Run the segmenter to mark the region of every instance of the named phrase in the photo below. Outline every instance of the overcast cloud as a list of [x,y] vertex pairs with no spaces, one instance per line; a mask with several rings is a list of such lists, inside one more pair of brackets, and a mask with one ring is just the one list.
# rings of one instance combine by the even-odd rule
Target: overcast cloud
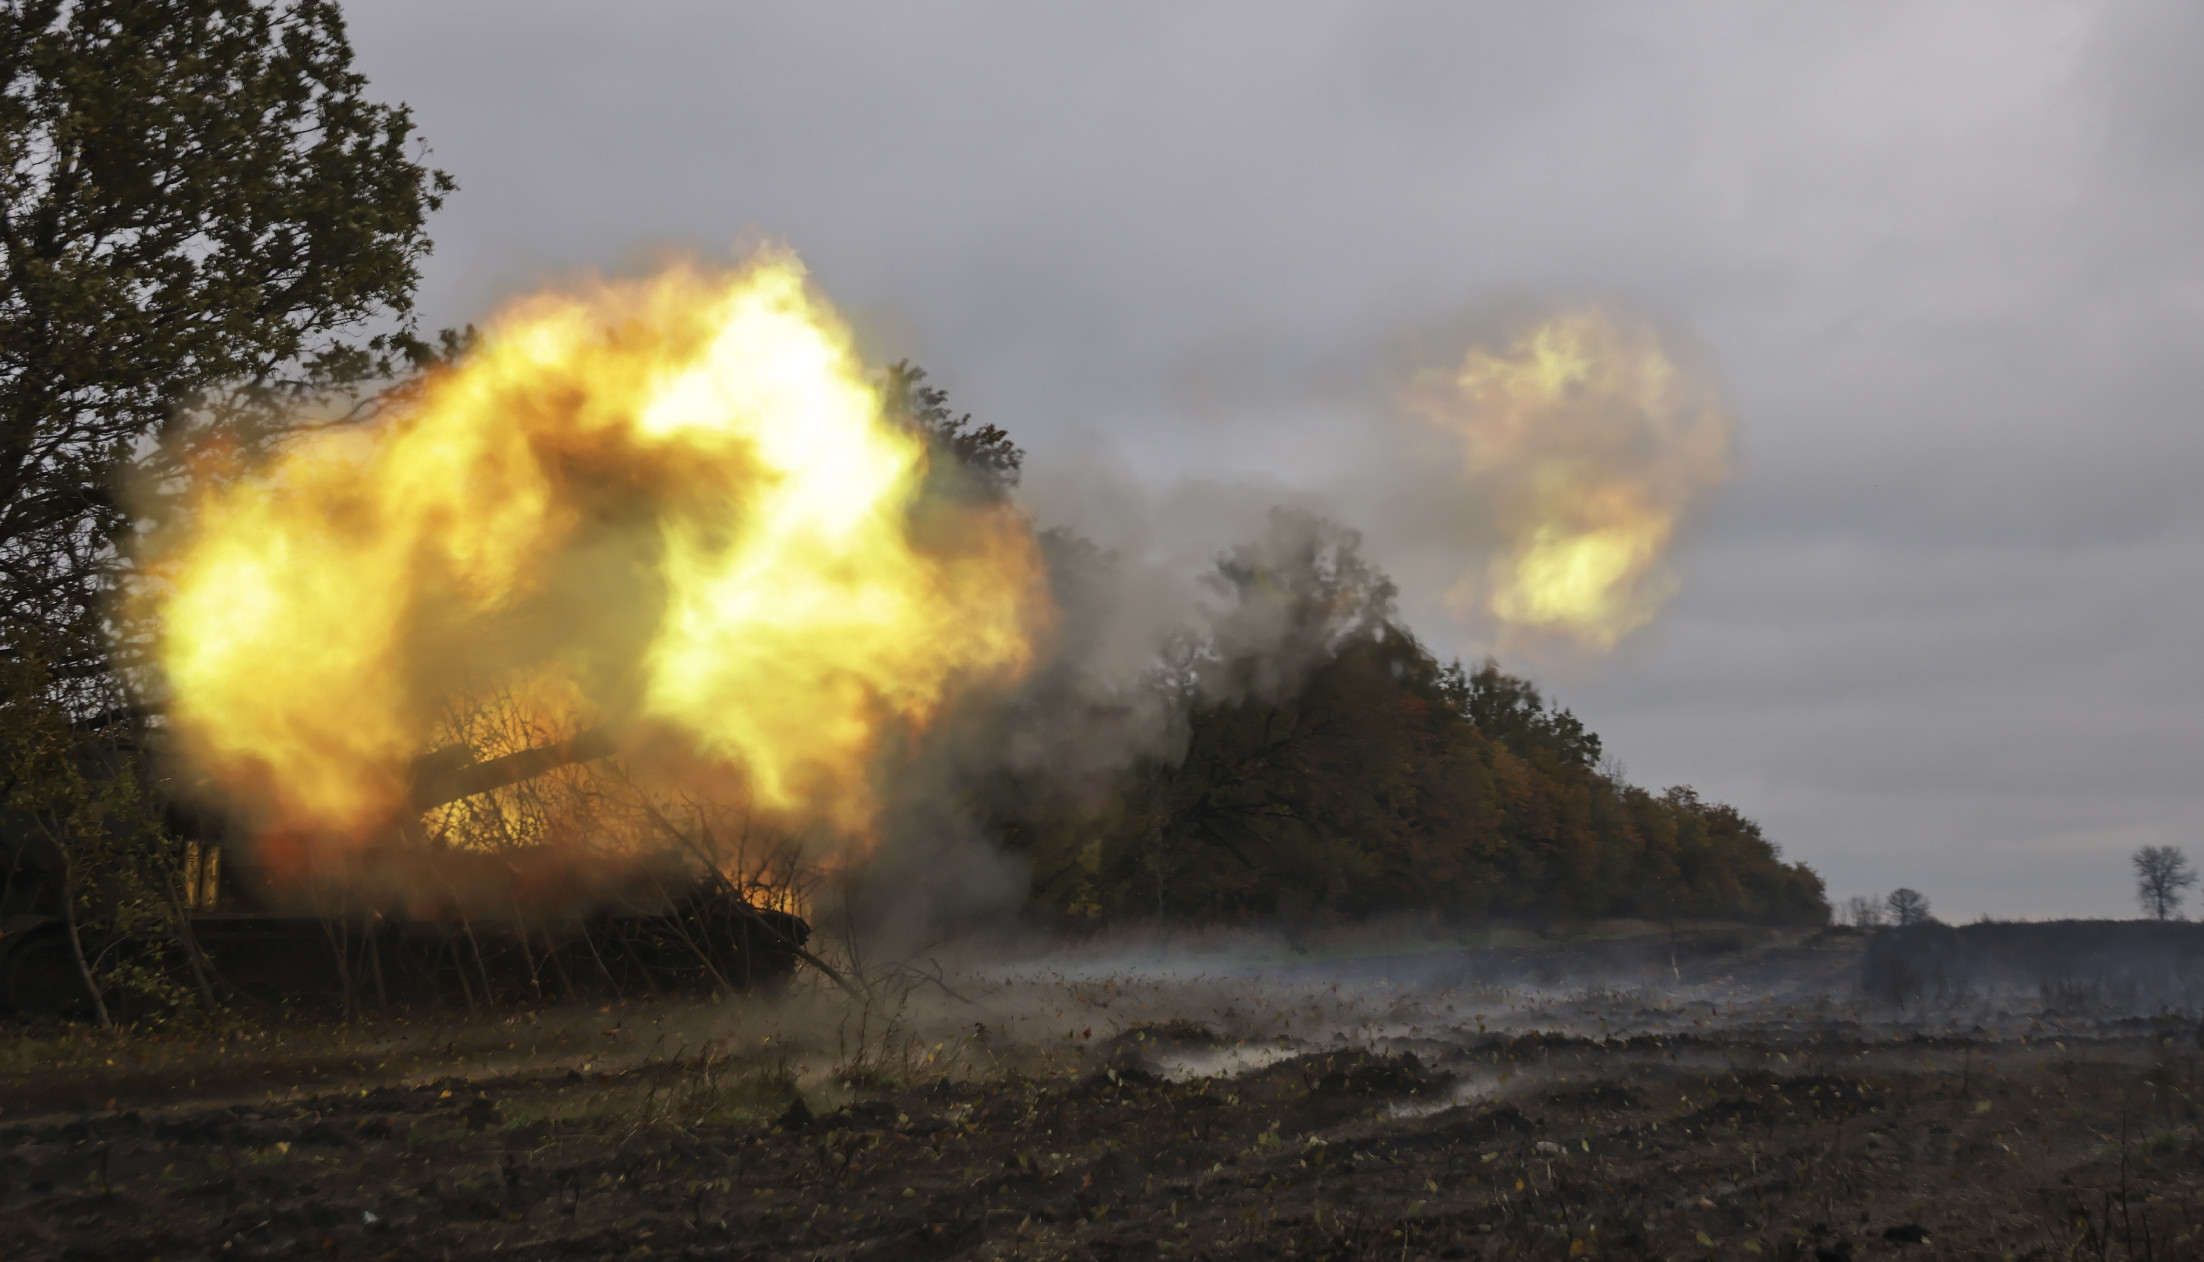
[[1741,806],[1842,895],[1912,884],[1949,917],[2134,914],[2127,854],[2140,844],[2180,843],[2204,860],[2204,425],[2204,8],[2186,3],[1510,4],[554,4],[353,0],[360,65],[384,97],[407,100],[460,191],[439,216],[423,297],[431,323],[462,323],[575,267],[633,268],[666,247],[726,255],[746,232],[793,244],[883,357],[916,356],[958,401],[1029,447],[1036,510],[1101,530],[1108,503],[1230,524],[1288,496],[1368,527],[1422,633],[1444,653],[1482,650],[1436,606],[1450,573],[1443,548],[1384,529],[1388,383],[1406,347],[1506,306],[1613,298],[1701,346],[1739,416],[1740,468],[1673,557],[1683,588],[1664,616],[1607,659],[1524,663],[1607,738],[1638,783],[1687,783]]

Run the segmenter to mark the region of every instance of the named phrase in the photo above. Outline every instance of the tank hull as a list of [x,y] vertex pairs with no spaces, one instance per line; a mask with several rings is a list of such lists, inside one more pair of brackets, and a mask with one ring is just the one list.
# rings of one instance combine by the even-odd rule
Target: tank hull
[[[210,983],[222,994],[252,1003],[308,1010],[351,1011],[382,1007],[470,1009],[570,999],[629,998],[740,992],[775,988],[791,976],[810,931],[803,919],[723,894],[689,897],[661,914],[599,916],[558,925],[454,919],[408,920],[378,916],[330,918],[239,912],[206,912],[190,917],[191,933]],[[58,918],[20,925],[0,939],[0,1015],[79,1018],[89,1014],[90,1001]],[[171,962],[177,984],[196,986],[186,959]],[[84,945],[93,956],[109,943],[93,939]]]

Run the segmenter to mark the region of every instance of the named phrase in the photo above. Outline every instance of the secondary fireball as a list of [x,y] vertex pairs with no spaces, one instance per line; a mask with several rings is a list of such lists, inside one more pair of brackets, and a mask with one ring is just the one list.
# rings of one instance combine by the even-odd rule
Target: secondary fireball
[[1662,562],[1683,520],[1729,475],[1732,424],[1710,374],[1669,346],[1650,324],[1601,307],[1549,317],[1498,348],[1472,344],[1450,370],[1425,375],[1413,397],[1414,410],[1458,443],[1466,485],[1499,542],[1483,569],[1464,575],[1448,597],[1456,611],[1494,626],[1503,634],[1555,635],[1603,651],[1654,617],[1675,587]]

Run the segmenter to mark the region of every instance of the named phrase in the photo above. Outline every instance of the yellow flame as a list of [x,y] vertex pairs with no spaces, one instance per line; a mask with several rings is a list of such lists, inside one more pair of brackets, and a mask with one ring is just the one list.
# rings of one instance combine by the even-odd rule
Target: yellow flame
[[888,416],[841,323],[790,254],[768,253],[729,273],[679,266],[647,280],[524,300],[496,318],[469,359],[430,382],[416,405],[371,427],[331,429],[302,438],[263,468],[205,484],[156,538],[138,600],[153,619],[174,729],[194,758],[277,827],[360,840],[404,812],[408,772],[458,695],[488,687],[528,699],[527,729],[567,732],[612,721],[631,739],[737,768],[757,804],[857,830],[870,821],[872,760],[884,731],[927,721],[963,681],[1022,672],[1049,607],[1030,527],[1004,505],[920,504],[927,454],[923,438]]
[[1419,393],[1419,410],[1461,440],[1473,493],[1483,498],[1501,540],[1484,573],[1466,576],[1449,597],[1456,609],[1479,608],[1506,630],[1560,634],[1603,651],[1651,619],[1675,589],[1661,562],[1682,518],[1728,475],[1731,422],[1709,375],[1669,352],[1653,326],[1597,307],[1552,317],[1497,351],[1472,345],[1452,373]]

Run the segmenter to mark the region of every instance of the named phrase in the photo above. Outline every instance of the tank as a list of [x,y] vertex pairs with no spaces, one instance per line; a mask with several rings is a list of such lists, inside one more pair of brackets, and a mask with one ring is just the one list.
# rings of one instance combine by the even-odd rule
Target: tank
[[[580,914],[482,916],[433,910],[417,915],[351,911],[313,915],[224,908],[220,901],[186,915],[190,937],[169,963],[179,985],[194,985],[189,950],[215,990],[253,1004],[346,1012],[388,1007],[478,1010],[511,1003],[741,992],[779,987],[802,960],[810,927],[796,914],[757,905],[726,885],[699,880],[648,898],[624,895]],[[92,1008],[60,915],[18,911],[0,933],[0,1015],[87,1016]],[[82,946],[94,958],[114,944],[112,938],[88,933]]]
[[[171,843],[177,846],[187,933],[167,964],[179,985],[209,987],[250,1004],[350,1012],[383,1007],[480,1010],[509,1003],[739,992],[778,987],[806,960],[810,926],[798,915],[762,904],[718,875],[670,864],[595,858],[541,848],[492,853],[430,848],[401,841],[351,855],[344,870],[326,871],[277,903],[240,848],[224,844],[227,816],[178,802],[169,810]],[[0,835],[0,1015],[86,1016],[92,1005],[62,918],[60,858],[23,828],[7,827]],[[609,741],[587,735],[554,747],[456,767],[448,754],[430,755],[417,768],[414,804],[423,810],[609,752]],[[91,958],[118,944],[113,937],[86,934],[82,949]]]

